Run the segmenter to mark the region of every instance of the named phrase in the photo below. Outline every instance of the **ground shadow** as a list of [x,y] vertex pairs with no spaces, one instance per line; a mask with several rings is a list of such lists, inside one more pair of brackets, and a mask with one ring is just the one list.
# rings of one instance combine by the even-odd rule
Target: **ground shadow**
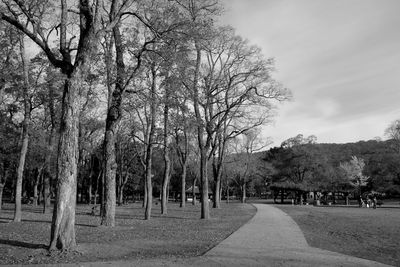
[[[46,223],[50,224],[52,223],[51,221],[37,220],[24,219],[21,221],[25,222],[40,223]],[[97,225],[91,225],[87,224],[75,223],[76,226],[88,227],[92,227],[93,228],[97,227]]]
[[28,248],[33,249],[47,249],[48,247],[47,245],[43,244],[37,244],[24,242],[12,240],[8,240],[0,239],[0,244],[11,245],[11,246],[20,247]]

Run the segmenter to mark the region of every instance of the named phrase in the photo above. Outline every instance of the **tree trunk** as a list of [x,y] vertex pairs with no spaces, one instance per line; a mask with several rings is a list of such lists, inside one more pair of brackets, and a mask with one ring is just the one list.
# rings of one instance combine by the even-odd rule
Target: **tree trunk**
[[193,195],[192,204],[193,205],[195,206],[196,204],[196,194],[195,190],[197,179],[196,177],[193,181],[192,194]]
[[201,58],[201,48],[197,41],[195,41],[196,53],[196,63],[194,76],[193,87],[193,102],[197,125],[197,135],[198,143],[200,154],[200,173],[201,195],[201,219],[209,219],[210,215],[209,213],[208,190],[207,161],[207,154],[209,151],[209,135],[206,142],[204,142],[204,134],[205,130],[200,110],[199,95],[198,86],[200,70]]
[[184,166],[182,166],[181,183],[181,198],[180,207],[185,207],[186,203],[186,181],[187,167],[185,162]]
[[0,212],[2,209],[2,201],[3,191],[5,184],[6,183],[0,183]]
[[121,205],[124,203],[124,191],[125,183],[121,183],[119,187],[118,204]]
[[[106,130],[104,142],[104,150],[105,172],[104,170],[105,178],[105,203],[104,212],[102,215],[101,225],[115,227],[115,221],[116,191],[116,170],[117,168],[115,146],[115,138],[116,128],[122,116],[122,100],[125,84],[125,78],[124,49],[122,42],[121,32],[120,34],[119,23],[113,29],[113,34],[115,45],[117,70],[115,88],[112,94],[112,99],[108,111],[106,121]],[[116,3],[112,2],[112,13],[111,15],[114,19],[116,10]]]
[[227,194],[226,198],[227,196],[227,203],[231,202],[230,201],[230,189],[228,185],[227,187],[227,191],[226,189]]
[[59,250],[74,249],[76,246],[75,231],[75,212],[76,202],[77,180],[78,143],[79,129],[78,130],[80,108],[79,95],[81,84],[85,77],[83,67],[78,65],[65,82],[62,106],[62,115],[60,129],[60,136],[58,148],[57,167],[57,184],[56,199],[53,211],[53,217],[51,231],[51,238],[49,250],[61,249]]
[[167,190],[170,178],[171,168],[171,161],[169,151],[169,142],[168,138],[169,138],[168,132],[169,128],[169,94],[168,85],[164,88],[166,88],[165,96],[164,115],[164,163],[165,165],[164,170],[162,187],[161,206],[161,214],[167,214],[167,206],[168,198],[169,198]]
[[25,161],[28,148],[29,136],[29,126],[31,107],[29,100],[28,92],[29,88],[29,79],[28,66],[26,57],[25,52],[25,47],[23,37],[24,36],[20,35],[20,53],[23,67],[24,85],[24,119],[22,123],[22,143],[21,147],[18,167],[17,172],[17,178],[15,192],[15,203],[14,222],[20,222],[22,217],[21,206],[21,199],[23,178],[23,174],[25,166]]
[[142,208],[145,208],[147,205],[147,178],[146,173],[145,171],[144,180],[144,189],[143,187],[144,193],[142,205]]
[[[118,111],[109,110],[106,122],[106,130],[104,142],[104,164],[105,168],[104,175],[105,173],[104,184],[104,207],[102,215],[101,225],[113,227],[115,226],[115,221],[116,191],[116,168],[117,168],[115,152],[115,133],[116,127],[120,117],[120,107],[115,107]],[[119,117],[113,117],[112,112],[118,112],[115,114]],[[113,94],[113,100],[114,98],[115,90]]]
[[208,196],[208,187],[207,166],[207,158],[206,151],[202,151],[201,153],[201,157],[200,162],[201,160],[200,166],[201,175],[200,173],[201,192],[201,219],[209,219],[210,217],[209,205]]
[[152,177],[152,163],[153,145],[153,141],[155,133],[156,108],[157,103],[156,102],[156,87],[157,83],[156,79],[157,75],[156,74],[156,70],[154,64],[151,68],[152,79],[150,99],[150,122],[149,120],[150,126],[148,136],[146,154],[145,165],[146,163],[145,170],[146,170],[145,177],[145,184],[147,196],[146,195],[145,216],[145,220],[150,220],[151,218],[152,202],[153,198]]
[[214,178],[213,197],[213,208],[220,208],[221,190],[221,186],[222,168],[222,161],[220,166],[218,161],[218,166],[214,166],[215,164],[213,163],[213,172]]
[[39,201],[39,197],[38,188],[39,184],[40,174],[37,175],[39,176],[37,176],[33,186],[33,206],[38,206]]
[[146,198],[145,203],[146,201],[145,210],[145,220],[149,220],[151,219],[152,199],[152,172],[151,174],[152,166],[151,168],[152,162],[152,144],[148,144],[147,154],[146,165],[147,163],[146,170],[145,178],[146,194]]
[[50,133],[48,139],[48,149],[47,154],[45,160],[45,165],[43,177],[43,199],[44,197],[43,206],[43,213],[50,213],[51,197],[51,184],[52,176],[51,159],[53,154],[55,143],[56,119],[55,109],[54,102],[54,90],[52,86],[49,86],[49,100],[48,107],[50,115],[51,122],[51,126]]
[[243,184],[242,187],[242,194],[241,203],[245,203],[246,201],[246,184]]

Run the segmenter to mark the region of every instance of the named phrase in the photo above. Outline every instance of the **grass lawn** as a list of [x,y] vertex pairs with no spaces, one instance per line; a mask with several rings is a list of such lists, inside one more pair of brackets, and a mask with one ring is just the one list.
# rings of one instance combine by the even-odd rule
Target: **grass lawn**
[[0,212],[0,264],[13,264],[54,263],[123,260],[142,258],[146,259],[176,257],[189,257],[201,255],[224,239],[246,222],[255,214],[256,210],[252,205],[234,203],[228,204],[222,203],[222,209],[211,209],[211,220],[200,220],[200,205],[194,206],[188,203],[186,208],[182,209],[175,203],[168,203],[168,215],[160,216],[160,205],[155,205],[152,210],[153,216],[150,221],[143,220],[145,214],[140,203],[117,207],[116,217],[117,221],[117,227],[110,229],[103,227],[98,227],[100,220],[99,216],[90,216],[91,206],[85,205],[78,205],[76,215],[76,233],[78,245],[78,251],[49,254],[46,249],[50,238],[51,214],[41,214],[41,208],[37,208],[27,205],[23,205],[23,221],[19,223],[11,222],[13,215],[13,205],[5,204]]
[[383,208],[373,209],[349,207],[321,207],[305,206],[275,205],[279,208],[291,216],[300,227],[304,234],[307,241],[311,246],[355,256],[397,266],[400,266],[400,208]]

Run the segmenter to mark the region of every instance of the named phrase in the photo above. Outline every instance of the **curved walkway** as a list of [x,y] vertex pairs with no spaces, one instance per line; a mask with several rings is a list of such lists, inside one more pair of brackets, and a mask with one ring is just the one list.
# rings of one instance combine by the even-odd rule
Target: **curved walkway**
[[376,262],[316,248],[310,247],[298,225],[294,222],[292,218],[281,210],[270,205],[262,204],[253,204],[257,209],[257,213],[248,223],[244,225],[230,236],[215,247],[210,250],[203,256],[189,259],[168,259],[140,260],[128,262],[105,262],[73,264],[62,265],[64,266],[177,266],[297,266],[388,266],[383,264]]
[[261,204],[253,204],[257,209],[257,214],[246,224],[218,245],[205,254],[204,257],[218,265],[223,266],[388,266],[383,264],[376,262],[315,248],[309,246],[301,230],[291,217],[279,209],[271,205]]

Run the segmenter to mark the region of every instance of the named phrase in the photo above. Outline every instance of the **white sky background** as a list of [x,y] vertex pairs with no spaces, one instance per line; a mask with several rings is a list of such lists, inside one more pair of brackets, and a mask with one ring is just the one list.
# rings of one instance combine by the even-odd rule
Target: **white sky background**
[[383,137],[385,128],[394,120],[400,117],[400,0],[224,0],[225,12],[222,23],[232,25],[240,35],[262,48],[266,57],[274,57],[276,61],[276,69],[275,78],[292,91],[294,99],[280,107],[274,125],[266,127],[264,134],[273,138],[274,146],[279,146],[281,142],[300,133],[306,136],[313,134],[317,136],[319,143],[341,143],[372,139],[378,136]]

